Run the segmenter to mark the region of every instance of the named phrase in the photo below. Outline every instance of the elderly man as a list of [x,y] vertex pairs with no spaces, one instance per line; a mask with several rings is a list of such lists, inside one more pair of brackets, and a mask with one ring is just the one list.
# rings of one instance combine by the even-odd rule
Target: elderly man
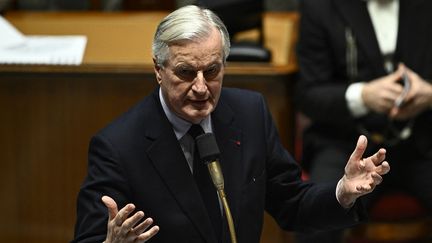
[[[389,170],[389,164],[385,161],[385,149],[380,149],[373,156],[361,159],[368,142],[364,136],[359,137],[356,148],[347,162],[344,176],[338,181],[321,185],[315,185],[302,182],[298,165],[280,143],[276,129],[263,97],[256,92],[222,87],[225,61],[229,53],[230,44],[227,30],[219,18],[211,11],[195,6],[186,6],[175,11],[162,20],[154,37],[153,50],[156,79],[160,87],[130,110],[94,136],[90,144],[88,174],[78,196],[78,213],[74,242],[164,242],[230,242],[225,211],[221,209],[214,188],[202,190],[202,186],[208,182],[194,178],[196,173],[203,173],[202,164],[194,161],[194,139],[189,130],[197,125],[206,133],[214,133],[220,152],[220,163],[225,180],[226,193],[231,210],[238,242],[249,243],[259,242],[263,220],[264,209],[268,211],[284,230],[316,231],[346,227],[357,223],[364,218],[362,207],[357,200],[360,196],[372,192]],[[214,195],[212,203],[205,194]]]

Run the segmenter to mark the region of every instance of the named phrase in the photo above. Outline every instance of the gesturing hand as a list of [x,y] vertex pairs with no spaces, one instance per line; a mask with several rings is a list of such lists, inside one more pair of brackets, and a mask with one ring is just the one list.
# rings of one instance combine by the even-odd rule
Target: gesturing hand
[[382,182],[382,176],[389,172],[390,167],[387,161],[384,161],[386,152],[385,149],[380,149],[373,155],[367,158],[362,158],[367,146],[367,140],[365,136],[361,135],[358,140],[356,147],[348,161],[345,168],[345,173],[338,183],[336,194],[338,200],[342,206],[348,208],[353,204],[357,198],[373,191],[375,187]]
[[135,206],[132,204],[128,204],[119,211],[118,210],[116,202],[112,198],[108,196],[103,196],[102,200],[108,209],[109,218],[108,222],[107,235],[105,243],[114,243],[137,242],[145,242],[155,235],[159,231],[159,227],[156,225],[147,230],[153,222],[152,218],[147,218],[142,222],[138,224],[138,223],[144,216],[144,212],[139,211],[129,217],[130,214],[135,210]]

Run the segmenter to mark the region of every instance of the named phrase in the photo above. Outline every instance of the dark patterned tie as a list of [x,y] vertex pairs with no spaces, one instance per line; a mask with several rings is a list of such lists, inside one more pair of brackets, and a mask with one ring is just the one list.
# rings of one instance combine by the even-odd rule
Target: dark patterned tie
[[[221,235],[221,230],[222,226],[221,213],[217,193],[214,185],[212,181],[206,165],[205,163],[201,161],[198,149],[195,143],[193,167],[193,174],[198,187],[210,218],[217,237],[220,243]],[[196,124],[193,124],[188,132],[195,140],[198,135],[205,134],[201,126]]]

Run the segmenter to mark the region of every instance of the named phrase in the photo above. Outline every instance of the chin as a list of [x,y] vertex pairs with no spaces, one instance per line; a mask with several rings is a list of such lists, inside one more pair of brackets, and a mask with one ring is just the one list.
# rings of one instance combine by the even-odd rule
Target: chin
[[211,113],[207,112],[201,112],[197,113],[195,112],[192,114],[187,114],[188,119],[185,119],[194,123],[195,123],[195,124],[200,122]]
[[194,121],[200,121],[209,115],[214,110],[214,106],[212,105],[207,104],[207,105],[200,107],[192,106],[188,107],[180,112],[184,115],[181,116],[184,118],[188,118],[185,120]]

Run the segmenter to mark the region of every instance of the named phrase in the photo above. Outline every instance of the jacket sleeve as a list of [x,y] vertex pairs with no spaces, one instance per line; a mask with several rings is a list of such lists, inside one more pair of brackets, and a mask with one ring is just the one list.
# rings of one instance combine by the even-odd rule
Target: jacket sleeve
[[106,237],[108,218],[108,212],[106,207],[101,200],[102,196],[107,195],[115,199],[120,210],[127,202],[126,198],[130,198],[130,190],[123,174],[123,170],[118,164],[118,155],[108,139],[100,135],[96,135],[90,142],[88,158],[88,173],[78,195],[77,204],[77,218],[75,228],[75,234],[73,242],[87,243],[88,242],[103,242]]
[[276,128],[267,107],[263,99],[262,106],[262,110],[265,123],[265,130],[267,145],[267,158],[266,169],[267,177],[266,200],[266,209],[275,219],[278,224],[285,230],[308,231],[313,231],[328,230],[347,227],[357,224],[366,218],[365,210],[361,204],[361,202],[357,202],[355,206],[349,210],[344,209],[336,199],[335,190],[337,182],[325,184],[313,184],[302,181],[301,176],[301,169],[299,165],[281,144]]

